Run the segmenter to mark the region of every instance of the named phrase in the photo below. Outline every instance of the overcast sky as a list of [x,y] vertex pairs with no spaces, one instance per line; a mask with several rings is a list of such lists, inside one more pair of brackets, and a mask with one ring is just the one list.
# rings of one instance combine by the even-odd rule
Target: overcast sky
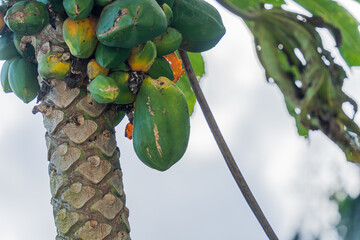
[[[323,239],[331,240],[338,239],[331,227],[338,219],[336,206],[328,201],[329,192],[342,188],[355,197],[359,192],[360,174],[354,164],[347,163],[341,150],[321,133],[312,131],[309,141],[297,136],[294,120],[288,114],[281,94],[276,85],[267,83],[256,56],[252,37],[241,20],[231,15],[212,1],[221,13],[227,32],[217,47],[204,53],[206,64],[206,75],[202,80],[201,85],[221,130],[242,172],[264,212],[280,239],[290,239],[295,229],[301,226],[306,234],[306,239],[312,239],[312,235],[321,232]],[[127,206],[130,210],[131,235],[133,240],[212,240],[267,239],[233,180],[213,139],[198,105],[191,119],[191,134],[189,146],[183,159],[166,172],[161,172],[148,168],[138,160],[133,150],[132,142],[123,137],[126,120],[117,127],[117,139],[121,154],[120,162],[123,169]],[[5,94],[0,91],[0,239],[13,240],[35,239],[40,240],[54,239],[56,235],[50,200],[47,154],[41,115],[34,115],[30,112],[35,103],[25,104],[12,94]],[[360,71],[353,71],[353,75],[345,84],[345,89],[356,101],[360,103]],[[332,41],[326,41],[328,47],[335,45]],[[352,10],[359,12],[360,8],[351,6]]]

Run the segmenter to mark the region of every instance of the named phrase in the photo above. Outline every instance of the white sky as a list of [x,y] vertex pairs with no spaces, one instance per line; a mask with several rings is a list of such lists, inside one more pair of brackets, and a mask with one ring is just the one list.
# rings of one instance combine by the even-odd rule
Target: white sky
[[[267,83],[254,51],[253,39],[240,19],[230,15],[223,9],[219,7],[227,32],[218,46],[204,54],[207,73],[201,84],[210,106],[241,170],[264,212],[280,239],[290,239],[295,228],[302,226],[308,239],[312,239],[311,234],[321,232],[322,238],[327,240],[338,239],[330,226],[338,220],[336,206],[327,201],[329,193],[342,187],[355,197],[359,192],[360,173],[354,164],[347,163],[341,150],[321,133],[312,132],[308,141],[297,135],[294,121],[288,114],[281,94],[276,85]],[[189,147],[183,159],[169,170],[163,173],[148,168],[138,160],[132,148],[132,143],[123,136],[125,121],[117,127],[117,138],[121,153],[120,161],[123,169],[127,206],[130,210],[131,235],[133,240],[184,240],[212,240],[267,239],[234,182],[214,141],[197,104],[191,120],[191,134]],[[56,235],[50,202],[49,182],[42,116],[30,113],[35,102],[25,105],[12,94],[5,94],[0,90],[0,239],[13,240],[35,239],[40,240],[54,239]],[[354,71],[354,75],[345,84],[346,91],[360,103],[360,71]],[[359,12],[360,8],[355,9],[352,5],[351,10]],[[349,4],[353,1],[342,1]]]

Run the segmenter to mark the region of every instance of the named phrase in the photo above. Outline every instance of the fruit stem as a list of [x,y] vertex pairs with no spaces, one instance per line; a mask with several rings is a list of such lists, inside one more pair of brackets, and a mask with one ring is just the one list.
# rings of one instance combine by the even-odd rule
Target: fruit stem
[[229,149],[215,120],[199,84],[187,53],[184,51],[179,49],[178,51],[184,65],[186,73],[190,81],[193,90],[202,110],[206,120],[222,154],[229,169],[248,204],[251,209],[270,240],[278,240],[278,238],[270,225],[261,209],[246,182]]

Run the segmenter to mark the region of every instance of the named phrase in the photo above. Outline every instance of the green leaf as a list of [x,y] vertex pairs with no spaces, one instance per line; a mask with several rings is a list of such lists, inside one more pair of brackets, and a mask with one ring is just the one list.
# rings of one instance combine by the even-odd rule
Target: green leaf
[[[188,77],[184,73],[182,76],[176,84],[183,92],[186,98],[188,105],[189,109],[189,113],[190,115],[193,113],[194,107],[196,101],[196,97],[193,91],[192,90]],[[205,64],[203,58],[200,53],[192,53],[188,52],[188,55],[192,65],[195,73],[198,79],[199,80],[205,73]]]
[[360,34],[358,28],[358,23],[354,17],[344,8],[334,1],[330,0],[294,0],[309,11],[315,16],[321,17],[325,22],[332,25],[338,29],[341,33],[341,37],[342,41],[339,47],[339,49],[344,59],[349,66],[360,66]]
[[294,117],[299,134],[306,137],[309,130],[320,130],[340,147],[349,161],[360,163],[360,129],[353,120],[343,112],[342,105],[346,101],[353,105],[355,113],[357,109],[356,103],[342,91],[343,82],[346,77],[346,73],[339,65],[335,64],[331,54],[323,48],[321,39],[316,29],[317,25],[308,18],[302,15],[303,21],[299,21],[298,14],[274,8],[270,10],[263,10],[260,17],[249,26],[255,37],[259,59],[265,69],[267,77],[271,77],[279,87],[284,96],[286,105],[290,114]]
[[261,6],[261,4],[266,4],[264,3],[271,4],[274,6],[280,6],[285,3],[284,0],[225,0],[223,1],[235,8],[237,8],[243,10],[248,10],[255,9]]

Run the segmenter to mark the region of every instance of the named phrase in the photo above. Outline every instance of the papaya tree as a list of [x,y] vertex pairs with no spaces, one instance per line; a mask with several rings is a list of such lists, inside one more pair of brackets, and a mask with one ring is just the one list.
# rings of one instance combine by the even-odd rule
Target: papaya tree
[[[32,113],[43,115],[49,168],[51,200],[57,232],[56,239],[130,239],[129,211],[125,204],[121,167],[119,162],[120,152],[115,140],[115,127],[122,121],[127,121],[126,136],[132,140],[135,153],[144,164],[155,170],[166,171],[182,158],[187,148],[190,132],[190,117],[197,97],[211,128],[234,177],[254,213],[270,239],[278,239],[262,213],[235,164],[228,160],[232,157],[220,136],[198,86],[198,79],[204,74],[201,53],[214,47],[225,34],[225,28],[219,13],[213,6],[202,0],[38,0],[16,1],[8,0],[1,5],[1,16],[0,60],[6,60],[1,71],[1,82],[4,92],[13,93],[25,103],[37,101]],[[350,14],[334,1],[326,0],[316,1],[296,0],[313,15],[305,15],[286,10],[281,7],[286,2],[279,0],[259,0],[255,1],[217,0],[227,9],[244,20],[254,37],[256,50],[260,61],[265,70],[267,79],[275,83],[283,94],[288,112],[294,118],[299,135],[307,138],[310,130],[319,130],[340,147],[350,162],[360,163],[360,152],[358,140],[360,130],[352,117],[345,114],[341,105],[348,101],[357,112],[357,103],[343,92],[342,87],[347,75],[343,67],[335,63],[330,53],[324,48],[317,28],[326,28],[331,32],[344,59],[350,67],[360,65],[360,50],[356,44],[360,38],[356,22]]]

